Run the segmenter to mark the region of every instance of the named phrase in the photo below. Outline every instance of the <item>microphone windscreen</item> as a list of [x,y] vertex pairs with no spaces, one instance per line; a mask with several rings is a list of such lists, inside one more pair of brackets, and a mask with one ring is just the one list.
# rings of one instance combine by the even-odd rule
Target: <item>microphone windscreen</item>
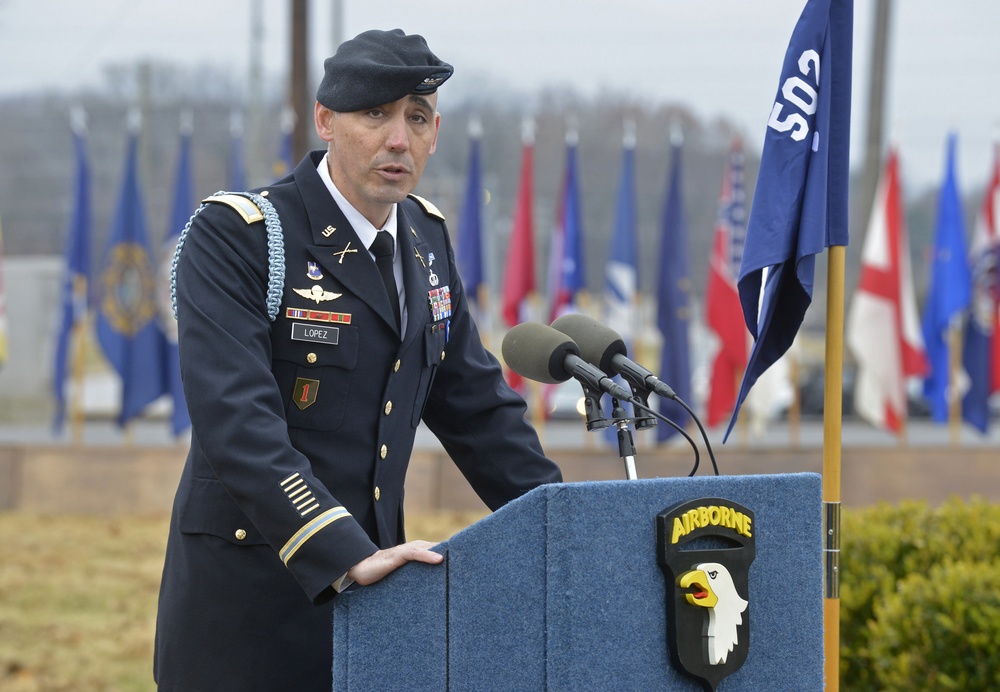
[[551,327],[571,338],[577,345],[582,359],[594,365],[604,372],[615,372],[612,361],[615,355],[627,356],[627,349],[623,340],[617,332],[589,317],[578,313],[568,313],[552,322]]
[[504,337],[502,344],[502,355],[508,367],[521,376],[540,382],[552,384],[567,380],[570,376],[565,367],[565,360],[567,355],[579,353],[579,349],[567,335],[543,324],[527,322],[516,325],[510,329]]

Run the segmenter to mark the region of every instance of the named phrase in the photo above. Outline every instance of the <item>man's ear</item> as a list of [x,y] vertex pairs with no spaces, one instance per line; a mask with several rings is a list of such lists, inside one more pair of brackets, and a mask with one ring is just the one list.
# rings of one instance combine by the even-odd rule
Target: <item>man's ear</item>
[[314,110],[314,121],[317,134],[324,142],[330,142],[333,138],[334,122],[335,113],[318,102],[316,102]]
[[440,125],[441,117],[439,112],[435,112],[434,119],[434,139],[430,149],[429,154],[433,154],[436,150],[436,146]]

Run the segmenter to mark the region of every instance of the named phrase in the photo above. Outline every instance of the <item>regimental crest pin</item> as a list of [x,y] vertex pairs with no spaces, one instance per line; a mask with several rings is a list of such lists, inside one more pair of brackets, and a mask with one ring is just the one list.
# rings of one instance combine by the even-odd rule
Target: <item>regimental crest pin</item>
[[317,281],[323,279],[323,275],[317,263],[313,261],[307,261],[307,277],[313,281]]
[[680,503],[656,516],[658,561],[666,577],[667,646],[673,664],[682,671],[698,679],[706,691],[714,692],[721,680],[737,671],[745,662],[749,653],[750,621],[749,568],[755,557],[754,512],[740,504],[722,498],[703,498]]

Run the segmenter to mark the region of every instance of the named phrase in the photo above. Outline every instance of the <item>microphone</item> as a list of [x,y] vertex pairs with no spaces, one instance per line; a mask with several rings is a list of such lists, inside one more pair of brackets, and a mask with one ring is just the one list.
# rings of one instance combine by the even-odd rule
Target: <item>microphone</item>
[[667,398],[676,400],[677,396],[670,386],[660,380],[651,372],[627,357],[627,349],[623,340],[617,332],[582,314],[571,313],[561,316],[551,323],[551,327],[571,338],[579,348],[580,356],[585,360],[596,365],[601,371],[618,373],[638,389],[650,391]]
[[623,400],[631,400],[631,393],[598,368],[580,357],[580,350],[576,343],[564,333],[543,324],[526,322],[516,325],[507,332],[502,343],[502,354],[507,365],[519,375],[540,382],[553,384],[565,381],[572,376],[585,385]]

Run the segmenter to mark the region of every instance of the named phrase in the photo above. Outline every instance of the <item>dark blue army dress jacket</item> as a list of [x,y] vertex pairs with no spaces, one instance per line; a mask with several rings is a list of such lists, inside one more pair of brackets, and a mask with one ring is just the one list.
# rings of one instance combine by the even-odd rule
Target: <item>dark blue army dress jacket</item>
[[315,171],[323,152],[313,152],[285,179],[258,192],[276,209],[283,231],[285,276],[278,313],[272,322],[267,311],[268,245],[265,223],[224,203],[208,203],[192,222],[175,270],[181,370],[193,427],[191,446],[174,504],[159,603],[155,672],[161,690],[330,690],[332,583],[370,553],[402,542],[404,479],[418,423],[424,420],[479,495],[492,510],[543,483],[561,480],[557,467],[543,455],[536,434],[524,420],[525,404],[503,381],[499,364],[483,347],[470,314],[443,217],[429,203],[410,197],[398,206],[397,253],[401,252],[407,313],[406,333],[400,333],[376,265]]

